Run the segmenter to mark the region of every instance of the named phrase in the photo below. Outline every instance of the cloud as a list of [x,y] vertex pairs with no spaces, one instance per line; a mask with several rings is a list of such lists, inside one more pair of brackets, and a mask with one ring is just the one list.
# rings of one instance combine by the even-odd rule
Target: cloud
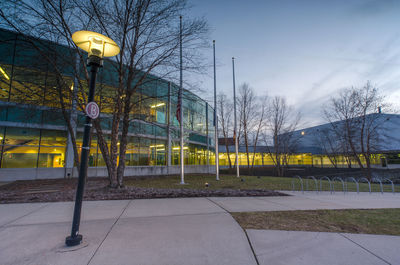
[[389,12],[393,12],[395,10],[399,10],[400,8],[400,2],[397,0],[369,0],[371,1],[364,2],[357,5],[352,9],[352,13],[363,16],[374,16],[384,14]]

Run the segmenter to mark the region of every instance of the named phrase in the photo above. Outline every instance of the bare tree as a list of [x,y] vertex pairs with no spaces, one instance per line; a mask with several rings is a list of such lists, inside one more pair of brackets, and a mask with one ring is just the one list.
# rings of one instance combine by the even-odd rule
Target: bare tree
[[[371,178],[371,154],[375,151],[379,149],[379,145],[383,144],[385,132],[382,131],[382,126],[387,120],[379,113],[382,107],[386,106],[384,99],[379,93],[378,89],[367,82],[363,87],[359,88],[354,87],[342,90],[338,96],[331,98],[329,105],[324,109],[325,118],[330,122],[332,130],[336,133],[337,137],[345,140],[344,146],[350,151],[352,158],[356,160],[361,169],[366,169],[368,178]],[[362,160],[362,158],[365,162],[365,167]]]
[[239,95],[238,99],[240,123],[240,128],[239,130],[243,136],[243,140],[241,141],[245,146],[246,150],[247,164],[248,168],[250,168],[249,143],[250,139],[249,138],[251,134],[255,127],[255,123],[257,122],[257,107],[256,97],[252,88],[247,83],[243,83],[239,88]]
[[[260,133],[263,129],[265,119],[267,110],[266,106],[267,102],[267,97],[259,97],[255,94],[254,89],[250,87],[248,83],[243,83],[239,88],[239,94],[238,101],[240,117],[240,136],[241,134],[240,142],[244,145],[246,149],[246,153],[248,169],[254,167],[255,158],[256,150],[259,139]],[[251,153],[250,147],[253,146],[253,150]],[[250,158],[250,154],[252,154],[252,158]]]
[[219,94],[217,98],[218,110],[218,121],[220,124],[219,128],[220,128],[219,132],[223,137],[229,164],[229,168],[232,168],[232,163],[230,159],[229,143],[228,140],[230,133],[233,133],[232,117],[233,105],[229,100],[225,94],[221,93],[222,94]]
[[322,128],[317,131],[314,136],[315,144],[322,149],[324,155],[326,155],[333,166],[336,168],[338,167],[338,157],[341,153],[342,149],[342,145],[340,141],[340,138],[336,135],[336,131],[331,130],[331,128]]
[[[300,113],[295,113],[292,107],[288,106],[285,99],[278,96],[269,101],[269,112],[270,116],[266,121],[266,131],[264,135],[264,141],[268,149],[268,153],[274,163],[278,176],[283,176],[285,168],[288,164],[289,159],[292,154],[296,152],[299,136],[294,133],[300,120]],[[267,140],[268,137],[272,137],[272,149],[270,146],[271,142]]]
[[257,109],[258,109],[257,112],[256,116],[258,120],[255,125],[254,128],[253,136],[254,136],[252,140],[253,144],[253,157],[251,165],[252,169],[254,168],[255,157],[256,153],[257,143],[258,145],[260,135],[264,129],[265,123],[265,121],[268,115],[268,109],[267,107],[268,97],[264,96],[266,97],[262,97],[257,101],[259,101]]
[[[117,73],[117,77],[113,79],[115,90],[109,93],[109,105],[112,115],[110,142],[107,142],[101,118],[93,121],[100,149],[108,171],[109,180],[112,187],[122,187],[124,173],[128,131],[137,108],[137,104],[142,102],[134,97],[149,82],[153,82],[160,78],[173,78],[177,71],[179,48],[179,16],[188,9],[186,0],[127,0],[105,1],[66,0],[52,1],[48,0],[28,1],[7,0],[2,3],[0,15],[2,23],[21,33],[28,32],[37,37],[43,37],[57,43],[66,45],[74,50],[78,54],[79,64],[72,66],[79,83],[76,98],[79,110],[83,111],[87,100],[85,89],[88,85],[89,74],[85,66],[85,54],[75,46],[71,39],[72,33],[78,30],[86,29],[96,31],[104,34],[115,40],[120,45],[120,54],[112,61],[108,61],[107,68]],[[204,46],[208,31],[207,23],[202,19],[185,19],[183,26],[183,40],[185,49],[184,58],[184,68],[191,71],[199,70],[202,65],[200,60],[201,56],[198,51]],[[84,78],[80,75],[83,68]]]

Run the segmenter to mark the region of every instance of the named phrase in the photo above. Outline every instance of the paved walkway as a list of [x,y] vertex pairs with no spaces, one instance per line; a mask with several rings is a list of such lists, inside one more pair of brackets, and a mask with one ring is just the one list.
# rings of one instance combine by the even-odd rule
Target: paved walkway
[[178,265],[183,264],[298,264],[400,264],[400,237],[395,237],[368,235],[349,235],[345,234],[256,230],[243,231],[227,211],[270,211],[304,209],[385,208],[400,207],[400,194],[359,194],[297,194],[290,197],[224,198],[195,198],[84,202],[81,226],[84,241],[79,248],[65,248],[64,243],[65,238],[70,232],[73,209],[73,202],[49,203],[15,204],[0,205],[0,265],[31,264],[76,264],[137,264],[141,265],[154,264]]
[[290,264],[297,265],[320,265],[324,264],[335,265],[384,265],[391,264],[396,265],[400,264],[400,236],[394,236],[354,234],[315,232],[289,231],[264,230],[246,230],[256,254],[259,264],[265,265],[269,264],[278,265],[286,265]]

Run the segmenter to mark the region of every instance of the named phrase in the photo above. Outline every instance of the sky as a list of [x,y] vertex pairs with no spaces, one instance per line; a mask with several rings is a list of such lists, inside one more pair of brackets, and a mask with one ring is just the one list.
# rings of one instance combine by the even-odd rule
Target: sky
[[[188,0],[192,7],[190,15],[206,18],[211,28],[210,41],[216,39],[217,75],[217,90],[232,97],[232,57],[235,57],[236,88],[245,81],[256,91],[257,95],[282,96],[302,114],[302,128],[323,123],[322,107],[343,88],[360,87],[369,81],[380,89],[394,109],[400,110],[400,0],[282,0]],[[213,73],[210,67],[210,75],[202,77],[201,87],[203,92],[199,94],[213,104]],[[212,59],[212,48],[208,56]]]

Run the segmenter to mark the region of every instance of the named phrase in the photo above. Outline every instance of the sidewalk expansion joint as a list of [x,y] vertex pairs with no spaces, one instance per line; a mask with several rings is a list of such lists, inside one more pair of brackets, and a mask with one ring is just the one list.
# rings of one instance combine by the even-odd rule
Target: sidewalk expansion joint
[[369,253],[381,260],[389,265],[391,265],[391,263],[382,258],[366,248],[360,244],[356,242],[348,237],[341,233],[338,233],[338,234],[355,244]]
[[4,224],[0,226],[0,229],[6,228],[7,227],[14,222],[27,216],[44,208],[50,204],[48,203],[46,203],[40,207],[29,212],[24,215],[17,218]]
[[211,199],[207,197],[204,198],[208,200],[209,200],[209,201],[226,212],[229,213],[231,213],[229,211],[219,204]]
[[257,256],[253,247],[250,239],[247,232],[243,227],[242,229],[245,234],[249,245],[253,254],[257,265],[261,265],[260,264],[258,260]]
[[[267,199],[269,198],[260,198],[254,197],[255,199],[260,200],[264,202],[269,202],[267,203],[275,204],[281,206],[287,207],[293,210],[300,210],[296,208],[282,203],[274,202]],[[289,210],[275,210],[278,211],[291,211]]]
[[100,248],[108,236],[111,232],[114,227],[120,219],[121,217],[132,201],[133,200],[130,200],[121,212],[121,213],[112,225],[108,232],[106,234],[104,238],[94,252],[92,256],[89,260],[87,264],[88,265],[89,265],[94,257],[97,253]]
[[[193,216],[206,215],[223,214],[227,214],[227,212],[219,211],[221,212],[209,212],[201,213],[179,214],[160,215],[144,216],[139,216],[125,217],[120,218],[122,219],[138,219],[155,218],[159,218],[174,217]],[[228,213],[229,215],[229,212]]]
[[252,252],[257,265],[261,265],[260,264],[258,260],[257,256],[254,249],[252,245],[249,237],[246,230],[242,227],[240,225],[236,220],[237,219],[233,218],[229,211],[220,205],[209,198],[205,198],[207,199],[225,211],[229,214],[230,214],[231,217],[237,224],[242,230],[244,233],[248,242],[250,248]]

